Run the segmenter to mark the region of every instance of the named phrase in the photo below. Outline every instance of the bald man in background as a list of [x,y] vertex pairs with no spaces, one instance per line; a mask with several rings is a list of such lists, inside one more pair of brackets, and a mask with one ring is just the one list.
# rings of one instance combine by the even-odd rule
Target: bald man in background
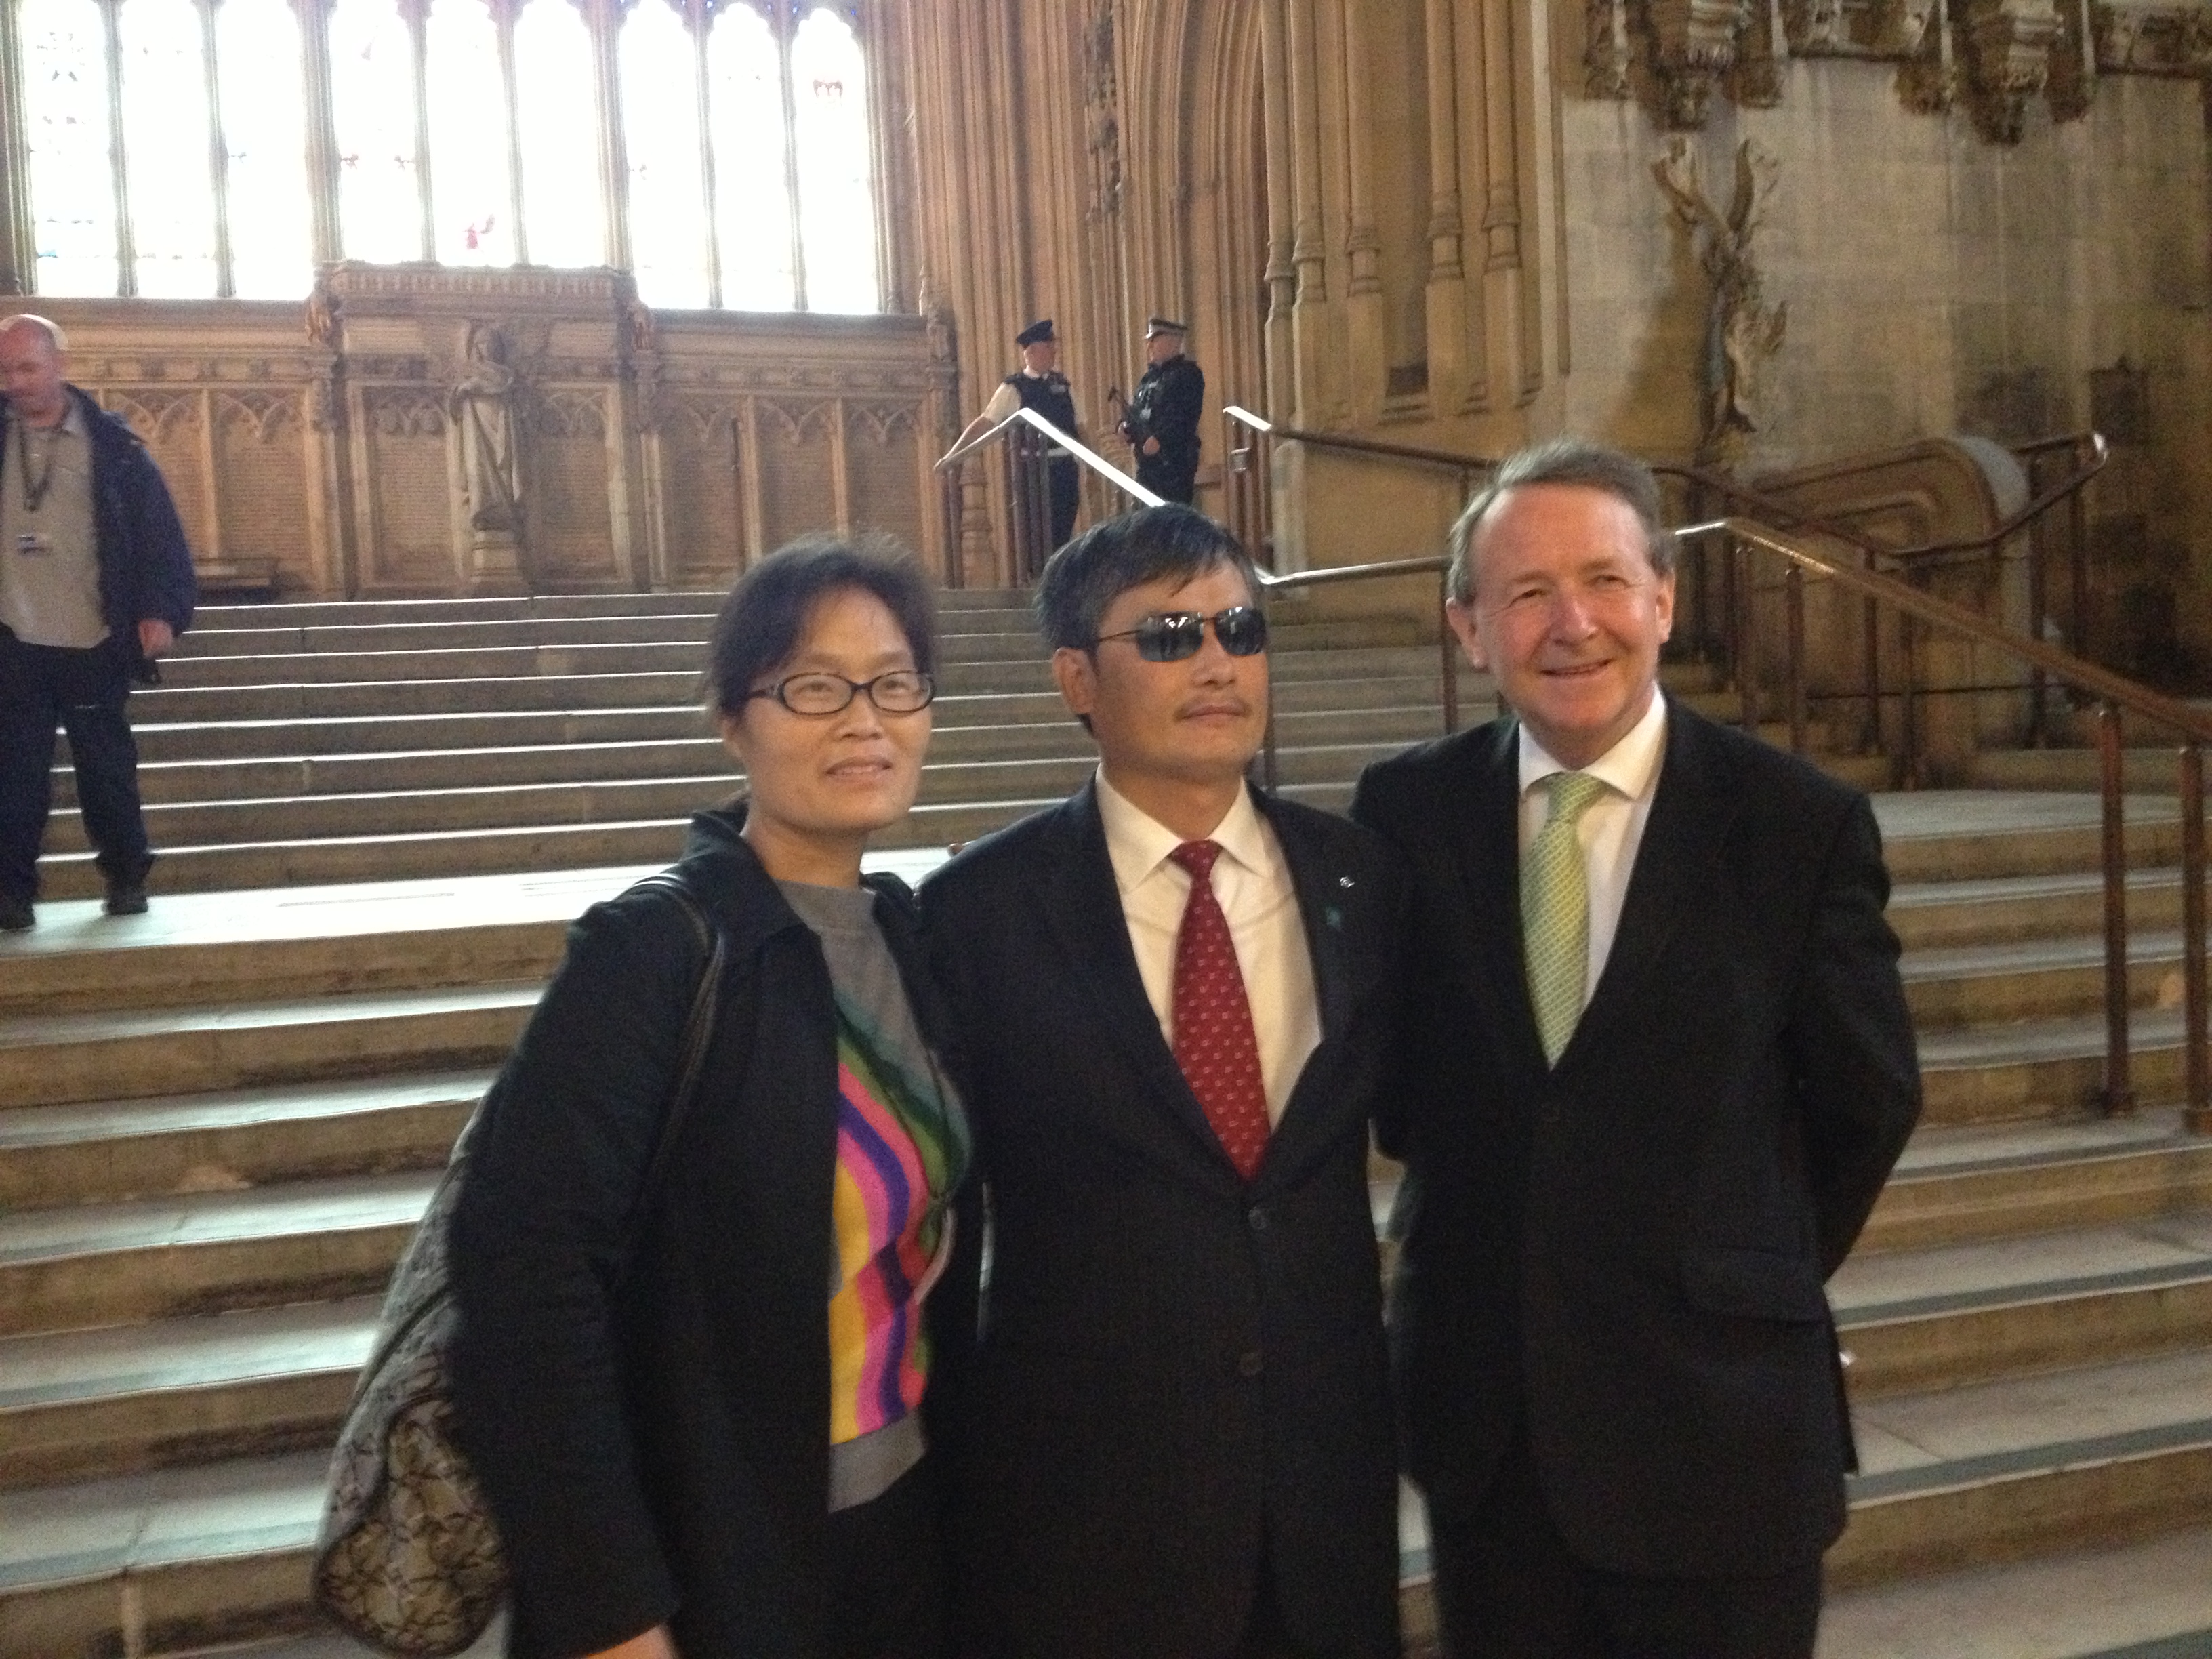
[[22,313],[0,319],[0,931],[21,932],[34,926],[38,858],[50,806],[55,730],[67,732],[81,814],[106,884],[105,908],[111,916],[144,913],[151,855],[140,807],[135,745],[125,708],[131,684],[155,679],[154,663],[191,622],[197,590],[188,545],[167,488],[138,438],[66,380],[66,337],[46,319]]

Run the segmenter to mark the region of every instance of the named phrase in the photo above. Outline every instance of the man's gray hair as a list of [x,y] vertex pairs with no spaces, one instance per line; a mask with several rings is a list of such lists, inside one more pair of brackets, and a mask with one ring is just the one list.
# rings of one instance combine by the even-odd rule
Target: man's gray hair
[[66,334],[60,325],[49,319],[33,313],[18,313],[0,319],[0,337],[3,337],[20,325],[32,327],[44,333],[56,354],[65,354],[69,349]]
[[1643,461],[1619,450],[1579,437],[1563,435],[1522,450],[1503,461],[1486,486],[1474,495],[1452,526],[1448,542],[1450,560],[1447,585],[1448,596],[1463,605],[1472,601],[1476,580],[1474,545],[1481,520],[1503,493],[1514,488],[1542,484],[1574,485],[1598,489],[1620,500],[1634,511],[1645,532],[1647,555],[1653,569],[1662,576],[1672,573],[1675,563],[1675,539],[1662,521],[1662,500],[1656,478]]

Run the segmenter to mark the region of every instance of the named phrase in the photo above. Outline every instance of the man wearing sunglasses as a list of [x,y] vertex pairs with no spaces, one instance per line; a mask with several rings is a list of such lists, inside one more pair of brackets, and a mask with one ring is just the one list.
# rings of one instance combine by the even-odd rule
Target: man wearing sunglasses
[[956,1538],[968,1652],[991,1659],[1284,1659],[1397,1654],[1395,1484],[1365,1158],[1391,1038],[1403,890],[1395,861],[1376,838],[1337,817],[1258,793],[1245,781],[1268,719],[1267,629],[1255,572],[1233,538],[1195,511],[1172,504],[1131,514],[1086,532],[1048,566],[1036,603],[1061,696],[1098,743],[1099,770],[1075,796],[969,848],[922,889],[943,977],[968,1036],[961,1071],[994,1218],[987,1318],[962,1399]]

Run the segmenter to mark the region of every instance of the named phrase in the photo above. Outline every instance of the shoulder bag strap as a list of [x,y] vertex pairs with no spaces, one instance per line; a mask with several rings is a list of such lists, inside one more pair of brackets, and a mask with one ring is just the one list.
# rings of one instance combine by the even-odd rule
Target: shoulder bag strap
[[629,1247],[635,1248],[668,1176],[676,1147],[696,1103],[706,1058],[714,1037],[717,1009],[726,963],[726,941],[721,929],[714,923],[696,895],[677,872],[671,870],[644,879],[638,885],[653,887],[677,897],[692,922],[704,957],[679,1043],[677,1066],[655,1150],[627,1227]]

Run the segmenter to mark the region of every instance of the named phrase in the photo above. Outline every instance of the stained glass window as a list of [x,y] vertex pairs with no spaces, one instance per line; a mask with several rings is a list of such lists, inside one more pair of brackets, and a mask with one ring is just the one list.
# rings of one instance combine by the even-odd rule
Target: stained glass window
[[529,0],[515,22],[514,41],[527,252],[532,263],[557,266],[594,266],[606,262],[591,37],[575,0]]
[[310,201],[306,165],[307,120],[302,82],[301,31],[295,14],[285,0],[222,0],[216,15],[219,107],[226,157],[226,197],[234,293],[243,299],[301,299],[310,290],[313,270]]
[[328,24],[334,124],[338,154],[340,228],[345,258],[376,261],[402,261],[423,258],[416,137],[416,88],[410,33],[393,0],[336,0]]
[[496,27],[483,0],[433,0],[427,19],[428,90],[437,259],[447,264],[512,264],[515,259],[506,107]]
[[116,200],[112,166],[105,36],[101,15],[93,0],[23,0],[17,18],[23,52],[29,204],[34,228],[37,291],[58,295],[113,295],[118,286]]
[[738,309],[788,311],[795,303],[791,204],[787,174],[781,52],[769,19],[747,4],[726,7],[714,23],[708,43],[709,96],[723,305]]
[[807,307],[818,312],[875,312],[879,305],[871,149],[863,56],[851,21],[838,9],[823,4],[806,13],[795,30],[791,50],[800,228],[805,262]]
[[705,201],[698,115],[696,51],[693,37],[666,0],[640,0],[622,27],[619,52],[620,82],[629,172],[629,216],[633,265],[640,296],[649,306],[700,308],[709,302],[704,224]]
[[[309,289],[316,258],[475,265],[596,266],[617,253],[605,191],[622,190],[627,256],[641,298],[657,307],[864,313],[878,308],[882,282],[866,63],[858,0],[0,0],[13,8],[22,58],[25,189],[35,236],[34,289],[43,294],[297,300]],[[310,103],[307,45],[319,39],[329,52],[328,108]],[[617,124],[625,170],[608,180],[608,119]],[[310,171],[334,159],[334,180]]]
[[205,48],[199,15],[190,0],[125,0],[118,16],[122,52],[122,114],[137,293],[155,297],[210,297],[217,293],[211,145]]

